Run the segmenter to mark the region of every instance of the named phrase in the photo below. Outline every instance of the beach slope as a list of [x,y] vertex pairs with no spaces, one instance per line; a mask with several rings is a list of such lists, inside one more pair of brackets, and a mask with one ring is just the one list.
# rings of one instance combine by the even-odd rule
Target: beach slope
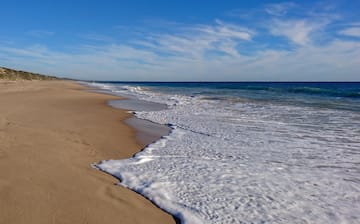
[[118,180],[93,168],[89,164],[107,159],[115,159],[131,157],[135,153],[140,150],[142,146],[135,142],[134,131],[121,122],[130,116],[124,111],[108,107],[106,101],[116,97],[86,91],[85,88],[73,82],[63,81],[0,81],[0,223],[25,223],[30,224],[69,223],[174,223],[173,218],[136,193],[116,185]]

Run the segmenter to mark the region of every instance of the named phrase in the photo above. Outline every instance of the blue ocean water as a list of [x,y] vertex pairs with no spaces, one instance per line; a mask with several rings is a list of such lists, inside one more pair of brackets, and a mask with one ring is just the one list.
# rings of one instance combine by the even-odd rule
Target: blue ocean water
[[98,82],[119,85],[125,85],[142,87],[170,94],[183,94],[189,96],[197,96],[199,95],[221,99],[232,98],[238,98],[265,101],[270,101],[288,104],[294,104],[298,103],[302,105],[326,107],[337,109],[344,109],[360,111],[360,82]]
[[161,124],[166,124],[172,126],[172,131],[169,135],[150,145],[130,159],[104,161],[97,165],[101,169],[114,175],[121,179],[121,184],[145,196],[165,210],[181,219],[183,223],[360,223],[360,83],[167,83],[140,83],[98,82],[89,84],[112,93],[151,102],[166,104],[166,109],[155,111],[136,111],[135,116]]

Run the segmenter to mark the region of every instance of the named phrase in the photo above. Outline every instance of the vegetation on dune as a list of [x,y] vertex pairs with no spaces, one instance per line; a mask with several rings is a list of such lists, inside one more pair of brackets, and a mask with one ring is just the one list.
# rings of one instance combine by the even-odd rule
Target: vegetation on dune
[[58,79],[57,77],[44,75],[35,73],[17,70],[15,70],[3,67],[0,67],[0,81],[1,79],[8,80],[54,80]]

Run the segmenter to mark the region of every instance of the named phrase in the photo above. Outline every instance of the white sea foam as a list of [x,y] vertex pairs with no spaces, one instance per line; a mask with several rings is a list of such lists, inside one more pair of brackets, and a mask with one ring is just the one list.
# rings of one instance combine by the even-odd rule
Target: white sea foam
[[120,178],[121,184],[145,196],[162,208],[180,218],[183,223],[360,223],[360,114],[347,111],[335,110],[254,102],[233,102],[217,100],[207,100],[200,97],[190,97],[183,95],[172,95],[126,86],[109,86],[104,87],[121,94],[131,94],[141,99],[168,104],[169,109],[161,111],[137,112],[135,116],[163,124],[171,124],[173,128],[171,134],[150,145],[131,159],[103,161],[97,167]]

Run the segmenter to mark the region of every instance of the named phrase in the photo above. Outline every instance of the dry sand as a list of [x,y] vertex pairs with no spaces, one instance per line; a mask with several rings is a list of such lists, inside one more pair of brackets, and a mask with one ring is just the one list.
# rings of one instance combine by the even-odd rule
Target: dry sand
[[33,224],[67,223],[71,224],[88,223],[100,224],[113,223],[176,223],[172,217],[159,209],[141,196],[125,188],[115,185],[118,181],[114,178],[90,167],[91,163],[106,159],[114,159],[130,157],[142,148],[141,144],[135,142],[135,132],[121,122],[131,115],[123,111],[107,106],[106,101],[117,97],[87,91],[76,83],[64,81],[20,81],[14,82],[0,81],[0,224],[19,223]]

